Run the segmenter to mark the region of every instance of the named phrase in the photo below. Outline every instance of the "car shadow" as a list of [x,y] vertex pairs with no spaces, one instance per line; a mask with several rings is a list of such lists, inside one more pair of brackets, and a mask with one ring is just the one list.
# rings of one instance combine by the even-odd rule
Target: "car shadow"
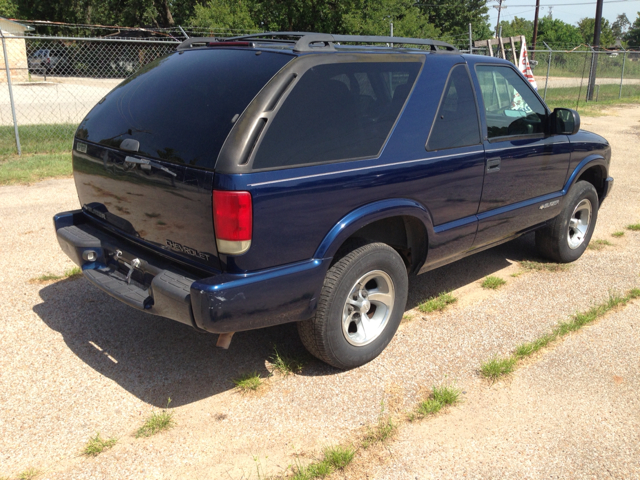
[[539,258],[535,246],[535,234],[531,233],[509,242],[462,259],[418,276],[411,277],[406,311],[414,308],[428,299],[441,293],[451,291],[476,282],[509,266],[515,261],[529,260],[544,261]]
[[[141,400],[157,407],[165,407],[169,396],[173,406],[185,405],[235,388],[232,379],[244,373],[255,371],[263,377],[270,375],[266,363],[273,355],[275,344],[284,355],[307,361],[301,375],[316,376],[337,374],[338,370],[312,358],[307,354],[300,340],[294,323],[235,334],[228,351],[216,347],[217,335],[200,333],[187,326],[171,320],[137,311],[119,302],[96,288],[83,279],[49,284],[39,291],[42,302],[32,308],[48,327],[60,333],[69,349],[87,365],[110,379]],[[508,266],[514,260],[536,258],[532,235],[529,235],[438,269],[411,280],[407,309],[411,309],[429,297],[467,285]]]
[[81,278],[73,281],[61,281],[44,287],[39,292],[42,302],[34,306],[33,310],[47,326],[61,334],[64,341],[71,351],[86,364],[140,399],[157,407],[165,407],[170,396],[172,407],[188,404],[234,388],[233,379],[244,373],[257,372],[262,378],[270,375],[265,363],[274,353],[274,345],[282,346],[280,350],[292,355],[305,351],[298,337],[295,323],[270,328],[236,333],[228,350],[216,347],[217,335],[201,333],[186,325],[164,318],[137,311],[116,300]]

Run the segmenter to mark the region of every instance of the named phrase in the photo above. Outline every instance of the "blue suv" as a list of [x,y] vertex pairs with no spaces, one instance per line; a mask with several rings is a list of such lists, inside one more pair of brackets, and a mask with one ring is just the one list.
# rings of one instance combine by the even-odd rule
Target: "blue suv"
[[438,41],[392,37],[369,37],[285,32],[230,38],[196,38],[185,41],[174,53],[153,62],[115,88],[92,109],[76,131],[73,149],[74,177],[82,209],[56,214],[54,221],[60,246],[95,286],[134,308],[181,322],[201,331],[220,334],[217,345],[228,348],[233,333],[296,321],[302,341],[313,355],[338,368],[358,367],[379,355],[395,334],[407,302],[408,278],[534,231],[539,252],[557,263],[578,260],[591,239],[599,208],[614,183],[609,175],[610,147],[603,137],[581,130],[578,113],[568,109],[550,110],[512,63],[495,58],[462,54],[450,45]]

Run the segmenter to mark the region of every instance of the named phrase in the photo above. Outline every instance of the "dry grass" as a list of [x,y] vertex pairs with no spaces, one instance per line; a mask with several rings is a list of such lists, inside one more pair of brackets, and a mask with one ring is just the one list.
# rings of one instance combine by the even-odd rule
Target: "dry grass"
[[532,261],[523,261],[519,263],[523,269],[530,271],[558,272],[565,271],[570,268],[570,264],[563,264],[542,262]]
[[588,246],[588,249],[595,250],[601,250],[608,246],[613,246],[613,244],[607,240],[599,239],[597,240],[591,241]]

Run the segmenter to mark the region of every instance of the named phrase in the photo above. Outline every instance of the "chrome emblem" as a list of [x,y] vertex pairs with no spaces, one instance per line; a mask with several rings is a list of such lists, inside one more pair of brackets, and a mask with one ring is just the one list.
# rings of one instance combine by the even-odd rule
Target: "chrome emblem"
[[544,204],[540,205],[539,209],[541,210],[547,208],[555,206],[559,204],[559,200],[553,200],[555,201],[548,202]]

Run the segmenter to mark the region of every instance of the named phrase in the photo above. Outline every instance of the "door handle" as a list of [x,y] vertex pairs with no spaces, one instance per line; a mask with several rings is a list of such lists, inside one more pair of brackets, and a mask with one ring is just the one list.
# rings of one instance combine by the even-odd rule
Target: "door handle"
[[487,159],[487,163],[486,172],[489,173],[494,173],[500,171],[501,158],[499,157],[495,157]]

